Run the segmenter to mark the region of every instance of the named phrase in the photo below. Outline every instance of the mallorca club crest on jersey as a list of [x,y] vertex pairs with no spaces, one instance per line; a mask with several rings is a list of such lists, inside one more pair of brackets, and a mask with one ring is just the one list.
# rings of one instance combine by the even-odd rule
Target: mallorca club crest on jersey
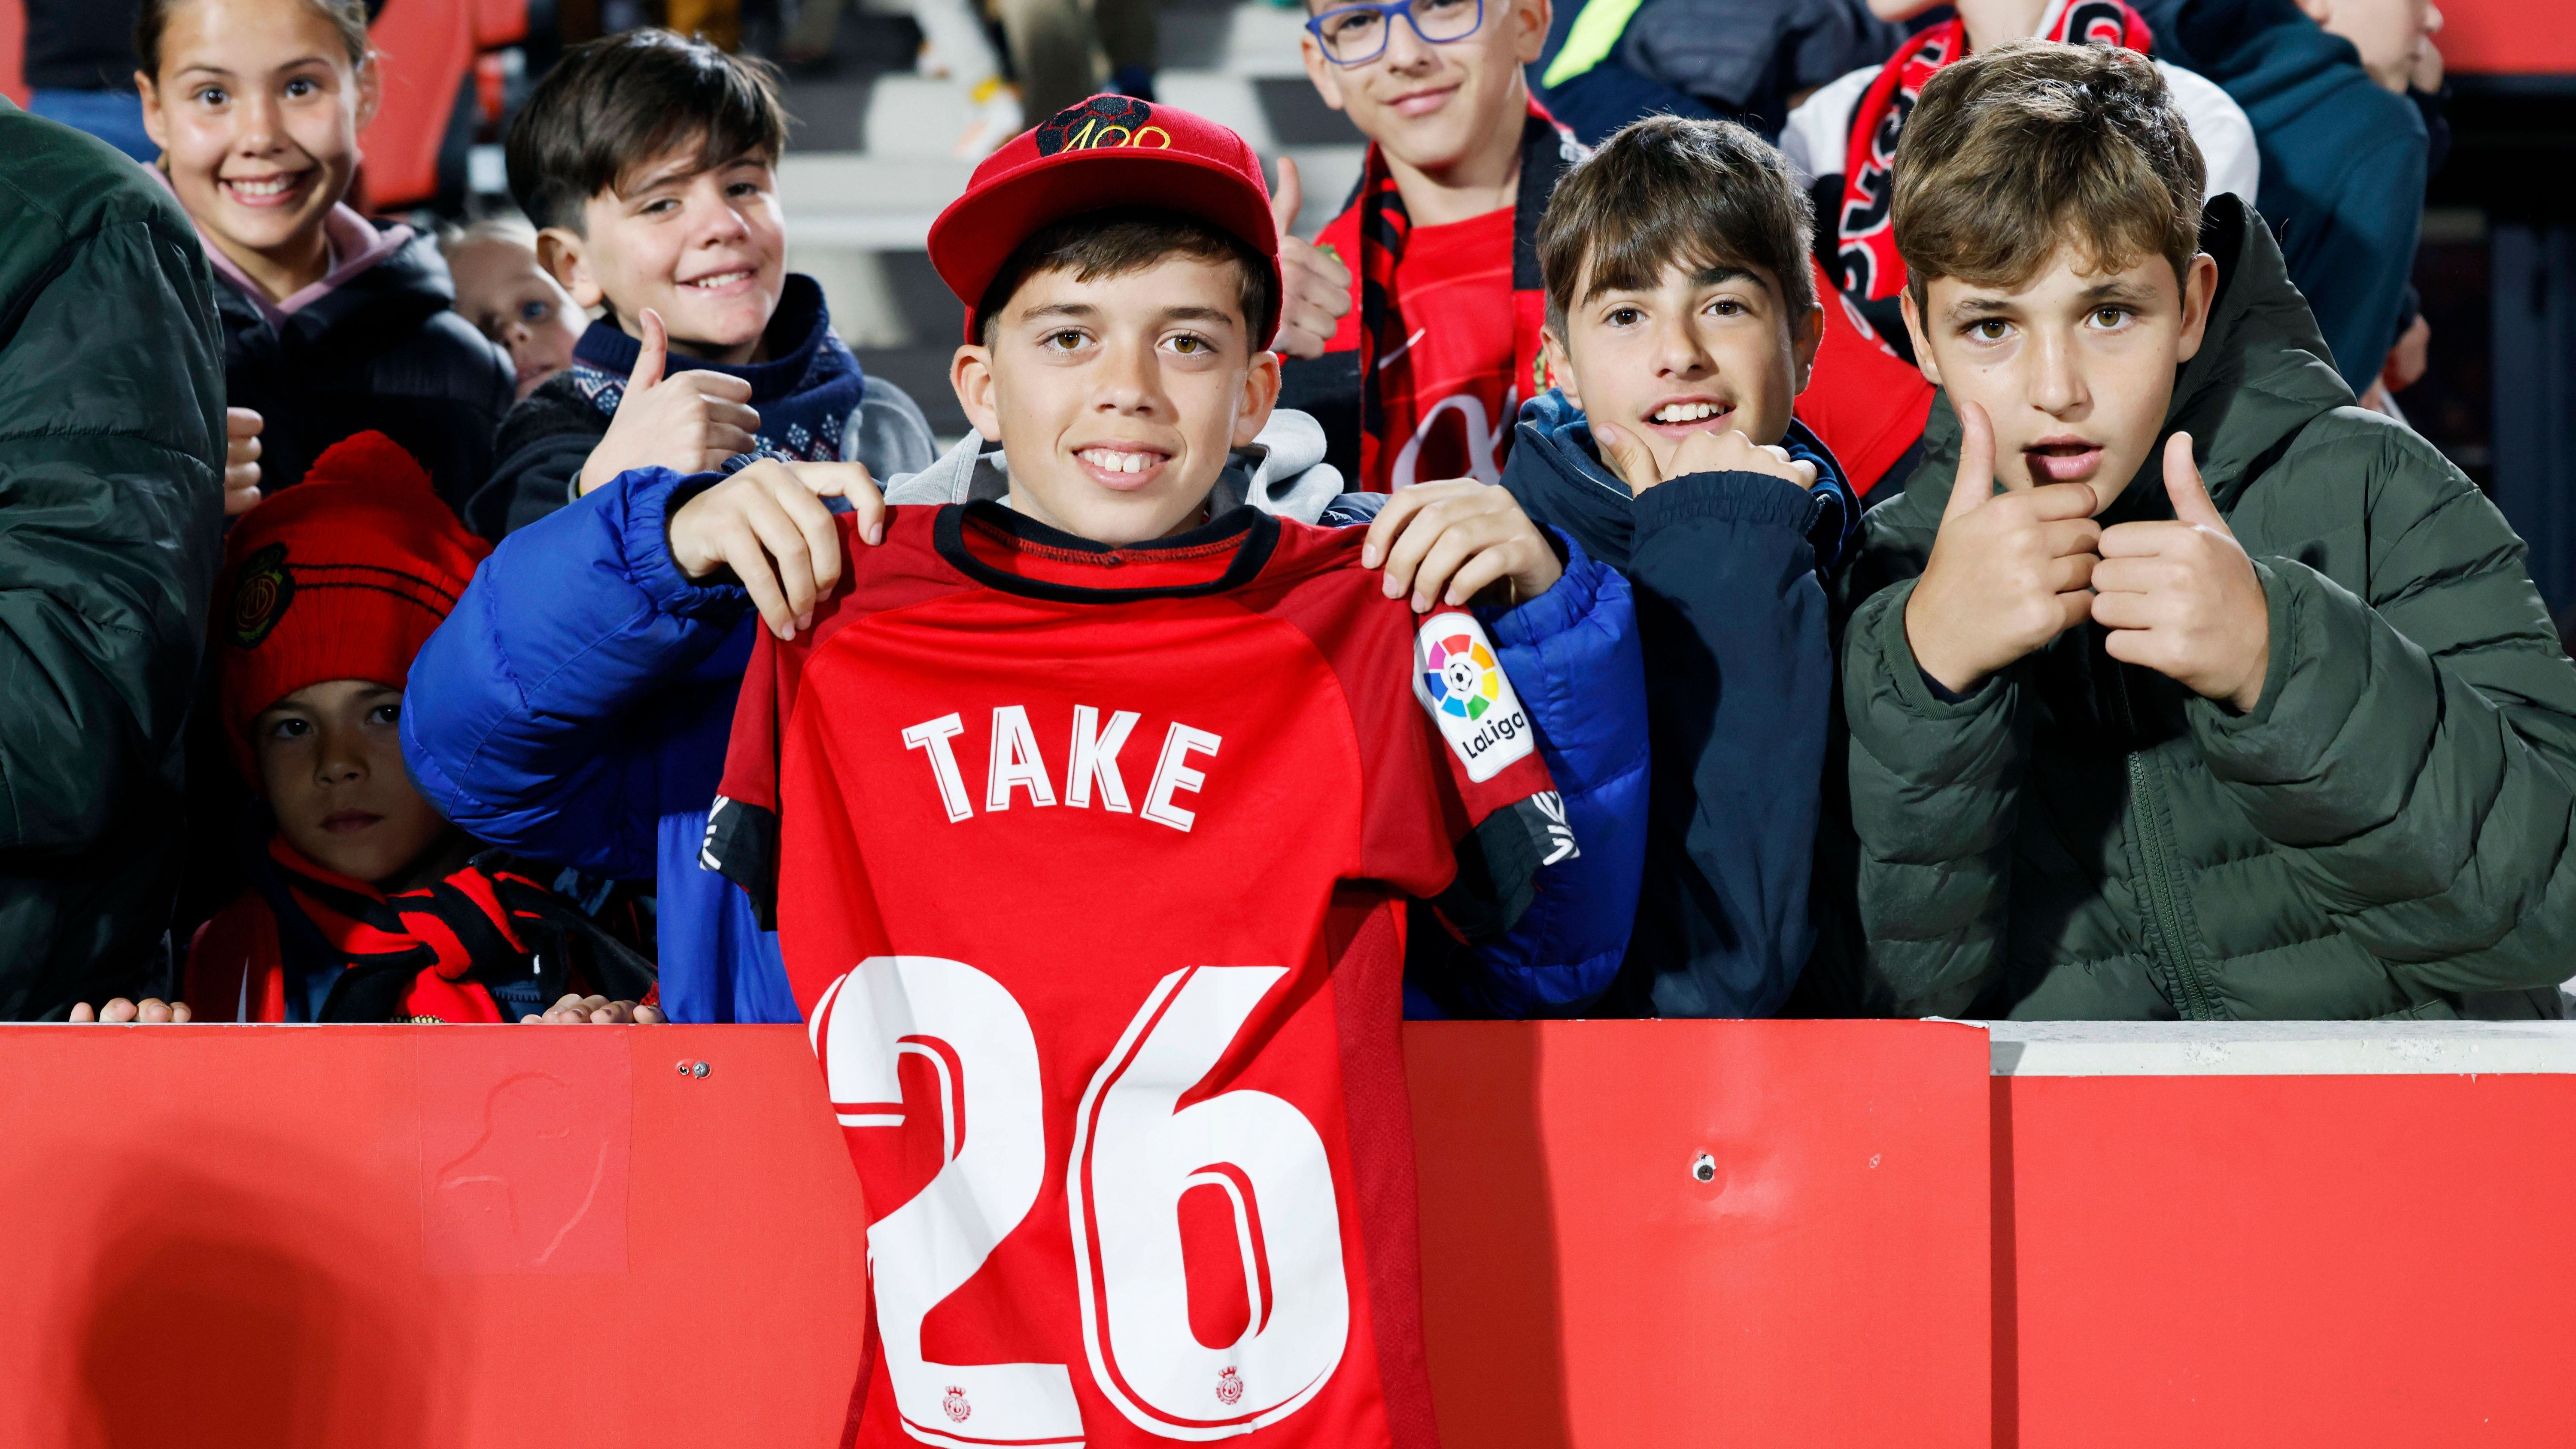
[[1480,623],[1469,613],[1444,611],[1427,617],[1417,631],[1416,696],[1462,761],[1472,782],[1483,783],[1510,764],[1529,755],[1534,745],[1534,730]]
[[1121,95],[1097,95],[1057,113],[1036,131],[1034,139],[1039,156],[1052,156],[1065,151],[1120,146],[1169,149],[1171,136],[1164,128],[1152,124],[1153,108],[1147,101]]
[[1244,1385],[1235,1368],[1229,1366],[1221,1370],[1214,1393],[1220,1403],[1230,1408],[1241,1401],[1244,1391]]
[[942,1410],[946,1417],[954,1423],[963,1424],[971,1417],[972,1409],[962,1388],[954,1385],[947,1387],[942,1403]]

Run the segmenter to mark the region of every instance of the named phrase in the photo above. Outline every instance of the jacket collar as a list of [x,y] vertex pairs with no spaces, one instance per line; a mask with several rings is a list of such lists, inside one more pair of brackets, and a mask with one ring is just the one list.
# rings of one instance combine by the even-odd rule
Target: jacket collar
[[[780,301],[763,336],[771,353],[768,360],[738,365],[700,359],[685,359],[687,369],[717,372],[750,382],[755,406],[785,398],[820,381],[808,376],[819,358],[845,351],[827,346],[832,337],[830,321],[819,284],[806,275],[790,273],[783,280]],[[622,331],[615,322],[604,317],[590,324],[576,344],[575,361],[622,380],[632,374],[640,353],[640,341]]]

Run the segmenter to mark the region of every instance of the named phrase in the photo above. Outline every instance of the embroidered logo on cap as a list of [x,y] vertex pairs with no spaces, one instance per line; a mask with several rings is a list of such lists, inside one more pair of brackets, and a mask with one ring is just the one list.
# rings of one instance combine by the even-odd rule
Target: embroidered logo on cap
[[1059,112],[1035,132],[1035,144],[1040,156],[1052,156],[1065,151],[1124,146],[1169,150],[1173,139],[1164,128],[1151,124],[1154,108],[1147,102],[1127,96],[1099,95]]
[[237,577],[231,605],[231,639],[236,646],[245,649],[257,647],[271,633],[295,594],[296,584],[286,565],[286,546],[282,543],[272,543],[246,558]]
[[1508,765],[1531,754],[1535,732],[1509,680],[1501,668],[1482,625],[1469,613],[1445,612],[1428,616],[1417,632],[1416,696],[1459,757],[1471,781],[1484,783]]

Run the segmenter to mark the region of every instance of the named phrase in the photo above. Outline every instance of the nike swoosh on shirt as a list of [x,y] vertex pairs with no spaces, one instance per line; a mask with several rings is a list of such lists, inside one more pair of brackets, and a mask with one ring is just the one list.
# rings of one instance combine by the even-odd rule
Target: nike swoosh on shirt
[[1382,371],[1424,336],[1427,332],[1427,327],[1417,330],[1398,347],[1376,361],[1376,368]]

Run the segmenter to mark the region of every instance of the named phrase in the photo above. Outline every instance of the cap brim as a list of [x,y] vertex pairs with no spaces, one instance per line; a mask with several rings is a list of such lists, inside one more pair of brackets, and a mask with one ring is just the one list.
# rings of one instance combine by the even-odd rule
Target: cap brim
[[[982,295],[1019,245],[1042,227],[1066,217],[1115,206],[1148,206],[1200,219],[1244,241],[1277,269],[1278,237],[1266,196],[1229,166],[1193,155],[1123,147],[1090,150],[1072,162],[1065,153],[1036,160],[968,192],[939,216],[929,231],[927,249],[937,272],[965,304],[968,341],[975,338]],[[1252,322],[1257,328],[1277,326],[1275,314]],[[1254,344],[1267,346],[1267,331]]]

